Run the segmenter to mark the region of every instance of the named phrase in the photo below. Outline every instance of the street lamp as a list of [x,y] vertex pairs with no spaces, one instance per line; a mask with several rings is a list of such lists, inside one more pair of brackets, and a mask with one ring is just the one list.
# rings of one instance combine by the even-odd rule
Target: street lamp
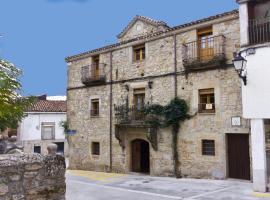
[[234,58],[234,60],[232,61],[234,65],[235,69],[237,72],[240,78],[243,80],[245,86],[247,83],[246,70],[246,66],[247,60],[241,56],[241,53],[238,53]]

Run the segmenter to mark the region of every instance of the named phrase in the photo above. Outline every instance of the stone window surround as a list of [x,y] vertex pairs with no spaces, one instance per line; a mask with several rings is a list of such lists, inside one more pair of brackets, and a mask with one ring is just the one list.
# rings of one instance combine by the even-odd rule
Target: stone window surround
[[132,92],[136,89],[140,89],[144,88],[145,90],[145,104],[147,101],[147,91],[148,87],[147,84],[149,84],[145,81],[141,82],[130,83],[129,88],[130,86],[129,99],[129,105],[133,106],[134,104],[134,92]]
[[[93,159],[99,159],[102,154],[101,142],[97,140],[92,140],[90,143],[90,153],[91,151],[90,155],[91,155]],[[94,143],[98,143],[99,145],[99,155],[95,154],[93,154],[93,145]]]
[[210,80],[212,81],[206,80],[202,80],[204,81],[196,82],[196,83],[194,82],[192,94],[191,105],[190,110],[196,112],[197,112],[199,108],[198,109],[199,101],[199,90],[203,89],[207,89],[212,88],[214,89],[215,105],[215,113],[198,113],[198,115],[216,115],[219,109],[220,101],[220,88],[216,86],[220,85],[218,80]]
[[49,139],[44,139],[43,134],[44,136],[44,131],[43,127],[46,126],[53,126],[52,140],[55,140],[55,122],[41,122],[41,139],[44,140],[51,140]]
[[[90,118],[97,118],[101,117],[101,99],[99,95],[93,95],[89,97],[89,105],[88,106],[89,110],[89,114]],[[94,100],[95,99],[99,99],[99,115],[97,116],[91,116],[92,104],[92,100]]]
[[[216,162],[221,158],[223,149],[223,145],[226,145],[220,141],[220,138],[219,133],[213,132],[198,132],[198,138],[196,138],[196,153],[197,159],[202,161],[203,162],[207,161],[212,162]],[[214,140],[215,142],[215,155],[203,155],[202,152],[202,140]],[[225,146],[224,147],[225,149]]]
[[[148,43],[146,42],[140,42],[140,43],[132,45],[128,47],[126,47],[130,50],[128,51],[129,53],[129,63],[132,64],[143,64],[147,61],[148,57]],[[133,48],[134,46],[138,46],[143,45],[144,43],[145,49],[145,59],[137,61],[134,60],[134,55]]]

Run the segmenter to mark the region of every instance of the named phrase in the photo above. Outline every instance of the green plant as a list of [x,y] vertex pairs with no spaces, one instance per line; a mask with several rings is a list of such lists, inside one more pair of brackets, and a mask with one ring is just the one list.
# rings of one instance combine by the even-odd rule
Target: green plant
[[157,128],[159,127],[162,128],[168,127],[172,126],[171,134],[172,132],[172,148],[174,163],[174,175],[178,178],[182,177],[181,176],[181,172],[179,170],[179,164],[178,143],[178,135],[180,127],[180,123],[191,117],[188,113],[189,108],[185,100],[184,100],[177,97],[173,99],[166,106],[162,106],[158,104],[156,104],[150,105],[145,108],[145,112],[148,117],[147,118],[147,123],[148,123]]
[[60,121],[59,125],[64,129],[64,133],[67,134],[69,128],[68,123],[67,121]]
[[25,111],[34,103],[36,97],[29,96],[31,97],[21,97],[20,92],[22,87],[20,83],[19,77],[21,76],[21,71],[16,66],[9,62],[4,60],[0,60],[0,132],[5,130],[7,128],[17,128],[18,124],[25,115]]

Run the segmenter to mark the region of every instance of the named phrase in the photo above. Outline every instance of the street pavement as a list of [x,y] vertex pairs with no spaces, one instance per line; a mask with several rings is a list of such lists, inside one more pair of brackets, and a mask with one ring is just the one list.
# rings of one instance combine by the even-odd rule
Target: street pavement
[[109,173],[69,170],[66,175],[67,187],[67,200],[154,200],[169,200],[173,199],[184,200],[266,200],[266,199],[270,200],[270,194],[256,193],[252,192],[252,183],[244,181],[226,180],[179,179],[164,177],[154,177],[143,175],[129,175]]

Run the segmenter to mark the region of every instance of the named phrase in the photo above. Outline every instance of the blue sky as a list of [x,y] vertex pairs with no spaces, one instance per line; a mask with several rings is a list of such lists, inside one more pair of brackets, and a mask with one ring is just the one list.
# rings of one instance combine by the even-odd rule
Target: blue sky
[[0,33],[5,37],[0,38],[0,57],[11,61],[23,70],[22,82],[24,95],[36,95],[40,94],[57,95],[65,95],[66,91],[67,73],[67,68],[64,58],[68,56],[116,42],[116,37],[135,15],[141,15],[164,21],[171,26],[177,25],[231,10],[238,7],[234,0],[130,0],[1,0],[0,5],[1,9],[0,16]]

